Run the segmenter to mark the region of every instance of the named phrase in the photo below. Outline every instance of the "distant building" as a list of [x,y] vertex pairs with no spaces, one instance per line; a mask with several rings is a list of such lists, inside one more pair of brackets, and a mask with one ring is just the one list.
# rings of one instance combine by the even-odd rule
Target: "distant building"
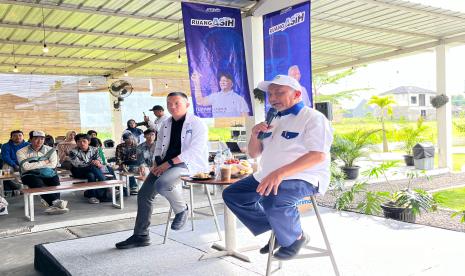
[[385,92],[379,95],[384,96],[391,95],[396,102],[396,103],[393,107],[393,117],[397,119],[404,118],[407,120],[412,121],[417,120],[421,116],[428,120],[434,120],[436,117],[436,109],[431,105],[430,100],[432,97],[436,96],[436,92],[431,90],[413,86],[401,86],[394,89]]

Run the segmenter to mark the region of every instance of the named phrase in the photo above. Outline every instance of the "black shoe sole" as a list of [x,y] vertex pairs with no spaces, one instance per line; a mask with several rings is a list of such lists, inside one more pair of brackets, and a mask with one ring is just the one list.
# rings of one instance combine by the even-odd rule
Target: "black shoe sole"
[[145,242],[141,243],[136,243],[124,245],[120,245],[120,246],[116,245],[114,246],[118,249],[129,249],[137,247],[141,247],[148,246],[152,243],[149,242]]

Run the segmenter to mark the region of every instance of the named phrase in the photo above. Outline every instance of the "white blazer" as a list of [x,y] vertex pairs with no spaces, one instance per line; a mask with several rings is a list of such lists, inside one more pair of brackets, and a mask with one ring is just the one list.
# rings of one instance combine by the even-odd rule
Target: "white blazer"
[[[181,138],[181,152],[178,157],[186,164],[190,174],[209,171],[208,158],[208,128],[206,124],[200,120],[200,118],[192,114],[187,113],[185,119],[182,129]],[[159,133],[157,134],[157,138],[154,156],[160,156],[163,160],[165,156],[170,143],[172,120],[170,116],[170,118],[162,122]]]

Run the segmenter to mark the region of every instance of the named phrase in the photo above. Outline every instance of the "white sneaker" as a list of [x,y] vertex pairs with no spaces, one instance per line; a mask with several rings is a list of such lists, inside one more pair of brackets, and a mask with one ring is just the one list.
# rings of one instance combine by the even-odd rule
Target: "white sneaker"
[[65,214],[65,213],[69,212],[69,209],[67,208],[59,208],[57,207],[54,206],[47,208],[45,211],[46,214],[51,215]]
[[96,198],[96,197],[92,197],[88,199],[88,202],[91,204],[98,204],[100,203],[99,199]]
[[66,209],[68,202],[68,201],[57,199],[52,202],[52,207],[56,207],[62,209]]

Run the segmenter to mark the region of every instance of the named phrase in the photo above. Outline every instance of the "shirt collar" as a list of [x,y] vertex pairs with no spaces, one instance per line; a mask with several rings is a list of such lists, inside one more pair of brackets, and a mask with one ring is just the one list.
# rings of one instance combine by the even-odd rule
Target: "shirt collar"
[[303,102],[301,100],[300,102],[287,109],[283,111],[278,112],[277,116],[285,116],[291,114],[298,115],[298,114],[303,107],[305,106]]

